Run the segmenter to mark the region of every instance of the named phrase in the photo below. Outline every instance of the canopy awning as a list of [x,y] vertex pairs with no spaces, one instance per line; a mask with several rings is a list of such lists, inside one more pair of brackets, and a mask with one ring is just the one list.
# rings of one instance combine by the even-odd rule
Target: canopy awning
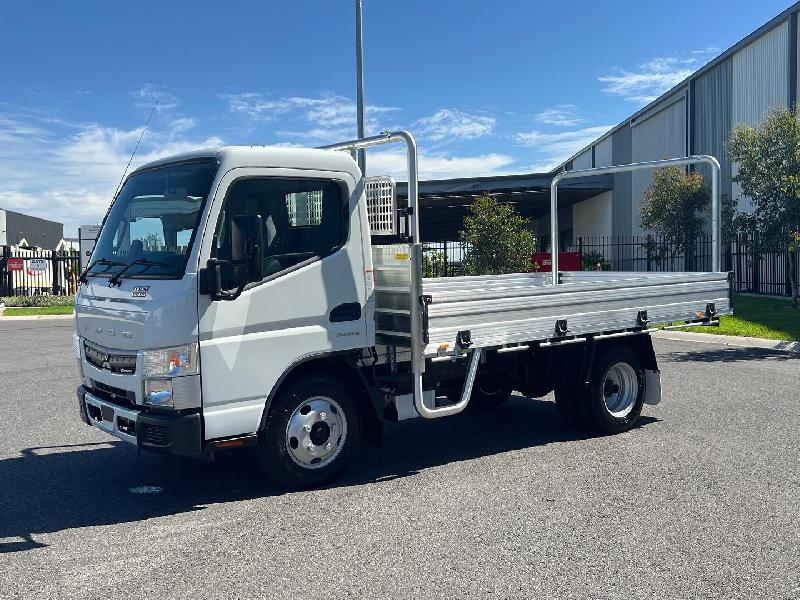
[[[547,215],[550,208],[550,187],[554,174],[534,174],[419,181],[420,205],[420,227],[423,241],[434,241],[457,240],[468,207],[477,197],[487,194],[502,202],[512,203],[520,214],[531,220]],[[609,190],[613,189],[613,176],[596,176],[568,181],[559,185],[558,207],[566,207]],[[407,195],[407,183],[398,181],[397,188],[399,205],[405,206]]]

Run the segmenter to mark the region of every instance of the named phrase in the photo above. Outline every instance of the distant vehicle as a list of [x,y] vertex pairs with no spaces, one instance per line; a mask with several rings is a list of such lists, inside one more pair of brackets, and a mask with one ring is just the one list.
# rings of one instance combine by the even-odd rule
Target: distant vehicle
[[[668,273],[558,272],[555,254],[551,272],[423,279],[419,222],[416,144],[410,133],[394,132],[319,149],[232,147],[182,154],[145,165],[128,177],[105,219],[76,300],[75,345],[83,384],[77,389],[82,420],[146,451],[210,459],[221,449],[254,446],[268,476],[295,488],[317,484],[337,475],[363,441],[379,442],[384,422],[450,416],[470,407],[496,408],[516,390],[536,398],[554,390],[558,408],[565,417],[605,433],[621,433],[634,425],[645,402],[660,401],[660,377],[649,333],[651,322],[717,323],[719,314],[732,314],[726,273]],[[350,151],[395,141],[407,144],[409,187],[408,208],[398,210],[391,178],[362,177]]]

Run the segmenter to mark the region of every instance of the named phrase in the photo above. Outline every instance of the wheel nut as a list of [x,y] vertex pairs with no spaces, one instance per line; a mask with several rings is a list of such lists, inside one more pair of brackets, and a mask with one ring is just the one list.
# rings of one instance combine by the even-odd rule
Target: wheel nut
[[327,416],[325,412],[320,412],[319,416],[320,420],[325,421]]
[[315,452],[316,448],[314,444],[311,444],[307,446],[307,450],[311,453]]
[[310,433],[311,429],[311,426],[309,425],[305,425],[303,428],[304,431],[308,433]]
[[332,447],[332,443],[330,442],[328,442],[325,447],[328,452]]

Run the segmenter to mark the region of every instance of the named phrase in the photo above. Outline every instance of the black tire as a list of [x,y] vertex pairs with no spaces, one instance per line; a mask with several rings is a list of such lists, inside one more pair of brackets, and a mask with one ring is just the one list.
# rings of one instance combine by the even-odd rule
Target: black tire
[[616,434],[629,430],[640,416],[646,391],[644,372],[637,354],[629,347],[618,345],[598,348],[598,357],[592,370],[589,386],[584,389],[579,402],[584,422],[592,429],[603,433]]
[[552,383],[548,380],[543,378],[539,379],[530,380],[520,384],[519,391],[527,397],[532,398],[540,398],[545,396],[554,390]]
[[555,388],[554,392],[556,408],[561,418],[570,425],[577,427],[581,427],[585,426],[580,404],[581,400],[581,391],[578,386],[568,385],[563,385]]
[[482,375],[477,376],[473,386],[472,393],[468,407],[478,410],[489,410],[497,408],[506,402],[510,397],[513,391],[513,385],[510,379],[504,377],[503,374],[494,374]]
[[[315,377],[291,383],[278,393],[271,407],[264,430],[260,433],[257,450],[259,464],[268,477],[290,488],[305,488],[322,484],[338,475],[352,457],[360,443],[362,431],[361,418],[357,406],[342,384],[337,379],[326,377]],[[294,414],[294,430],[303,419],[309,422],[310,432],[303,430],[301,435],[291,436],[288,426]],[[308,458],[313,454],[305,450],[309,444],[323,453],[324,458],[315,463],[302,463],[302,458]],[[325,450],[326,443],[331,443],[333,450]]]

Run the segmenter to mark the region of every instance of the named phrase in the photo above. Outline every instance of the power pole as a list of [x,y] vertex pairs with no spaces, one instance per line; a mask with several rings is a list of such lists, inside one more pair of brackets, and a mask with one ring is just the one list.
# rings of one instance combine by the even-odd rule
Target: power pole
[[[355,0],[356,18],[356,68],[357,90],[357,130],[358,138],[365,138],[365,115],[364,92],[363,61],[362,9],[362,0]],[[365,149],[358,149],[358,165],[363,175],[366,171],[366,158]]]

